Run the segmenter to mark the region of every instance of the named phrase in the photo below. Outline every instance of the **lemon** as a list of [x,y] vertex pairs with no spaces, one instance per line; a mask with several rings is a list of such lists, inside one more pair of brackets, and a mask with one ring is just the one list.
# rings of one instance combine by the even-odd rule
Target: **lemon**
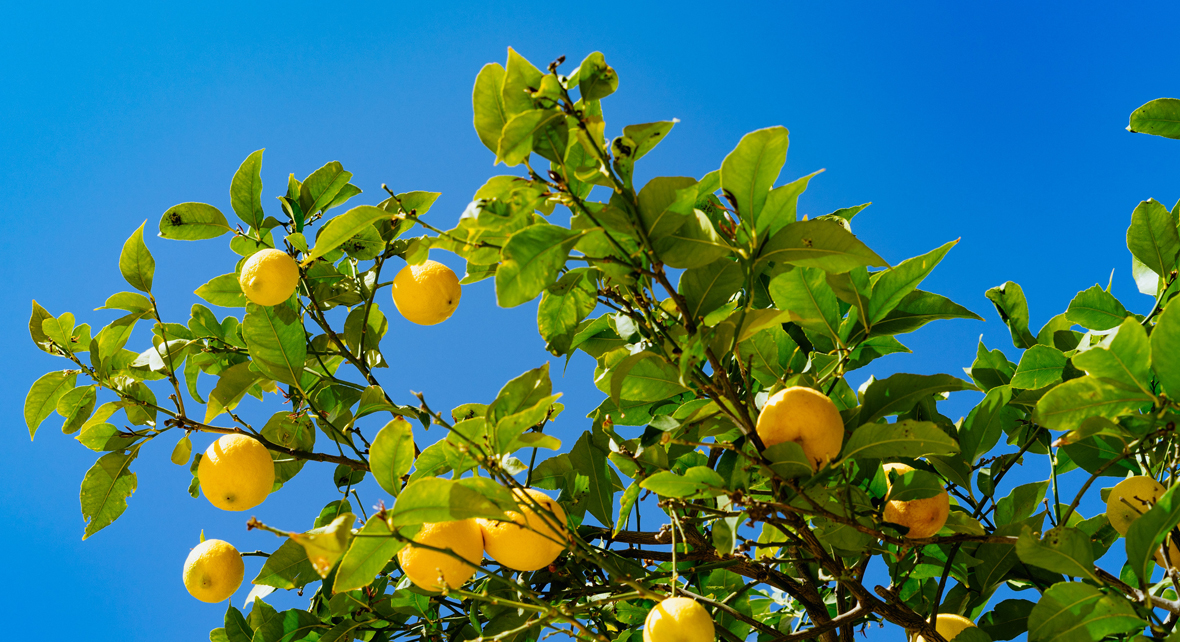
[[[969,619],[963,616],[956,614],[940,614],[937,616],[935,628],[938,633],[949,642],[953,640],[959,633],[968,628],[976,628],[976,625]],[[918,636],[914,642],[927,642],[923,636]]]
[[1117,484],[1111,491],[1108,497],[1106,514],[1111,525],[1119,534],[1125,536],[1132,522],[1152,507],[1166,489],[1153,478],[1144,476],[1136,476],[1125,479]]
[[273,306],[285,302],[294,293],[299,281],[299,269],[294,259],[280,250],[267,248],[251,255],[243,265],[239,277],[239,283],[244,294],[253,303],[264,306]]
[[[905,501],[890,500],[886,504],[883,515],[885,521],[909,527],[905,537],[913,539],[932,537],[944,526],[949,514],[949,495],[944,489],[941,494],[928,498]],[[890,463],[883,466],[887,477],[892,470],[899,475],[903,475],[913,470],[909,465],[898,463]]]
[[713,642],[715,638],[714,622],[706,609],[694,600],[682,597],[671,597],[663,600],[652,609],[646,617],[643,634],[643,642]]
[[202,602],[213,603],[224,601],[234,594],[244,579],[244,566],[241,556],[234,546],[222,540],[208,539],[192,549],[185,562],[183,573],[183,581],[186,588],[191,595]]
[[411,543],[399,552],[398,559],[403,571],[417,587],[429,591],[442,591],[443,585],[439,583],[440,577],[447,587],[457,588],[473,576],[483,556],[483,543],[481,529],[474,519],[424,524],[411,541],[439,549],[448,549],[472,564],[466,563],[450,554],[418,547]]
[[230,511],[244,511],[256,506],[264,501],[273,488],[275,476],[274,464],[269,452],[262,443],[248,436],[236,434],[223,436],[209,446],[200,460],[197,473],[201,489],[209,501],[217,508]]
[[[559,504],[544,493],[534,489],[516,490],[520,512],[507,511],[508,521],[481,519],[477,520],[482,531],[484,549],[489,557],[506,567],[519,571],[533,571],[546,567],[553,562],[564,549],[566,516]],[[522,496],[527,495],[537,504],[554,515],[538,514]],[[560,532],[550,525],[554,522],[560,525]]]
[[419,265],[407,265],[395,277],[392,287],[392,298],[398,310],[407,320],[420,325],[433,325],[443,322],[451,316],[459,304],[461,296],[461,288],[459,280],[453,271],[444,265],[430,259]]
[[835,405],[828,397],[813,389],[800,386],[794,386],[779,391],[768,399],[757,419],[756,430],[766,447],[789,441],[798,442],[815,469],[839,455],[844,435],[843,421]]

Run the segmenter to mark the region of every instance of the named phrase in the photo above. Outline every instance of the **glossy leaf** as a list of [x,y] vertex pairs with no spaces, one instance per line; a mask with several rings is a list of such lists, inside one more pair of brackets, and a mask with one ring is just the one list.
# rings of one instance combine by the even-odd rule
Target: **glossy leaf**
[[370,469],[379,485],[392,496],[397,497],[402,487],[401,478],[410,472],[414,461],[414,437],[410,423],[403,418],[395,418],[384,426],[373,439],[370,450]]
[[1066,382],[1050,390],[1036,403],[1035,419],[1047,428],[1054,430],[1074,430],[1085,418],[1097,416],[1113,419],[1131,412],[1152,399],[1141,390],[1124,386],[1090,376],[1083,376]]
[[1100,581],[1094,570],[1094,559],[1089,536],[1076,528],[1060,527],[1054,528],[1046,532],[1040,539],[1026,526],[1016,545],[1016,552],[1022,562],[1043,568],[1058,573],[1088,579],[1096,582]]
[[1072,322],[1089,329],[1103,331],[1118,327],[1129,314],[1123,306],[1114,296],[1096,284],[1090,288],[1078,293],[1070,303],[1066,313],[1067,318]]
[[150,292],[155,268],[155,262],[143,240],[144,222],[124,244],[119,261],[120,270],[125,280],[133,287],[144,292]]
[[1009,281],[1004,284],[987,290],[985,294],[987,298],[993,302],[1000,317],[1009,327],[1015,347],[1025,349],[1037,344],[1036,339],[1029,330],[1029,312],[1027,302],[1021,287],[1016,283]]
[[53,413],[60,399],[75,387],[78,372],[72,370],[51,372],[43,375],[35,381],[25,399],[24,406],[24,418],[30,434],[30,440],[34,438],[37,430],[47,417]]
[[1175,139],[1180,139],[1180,100],[1173,98],[1160,98],[1148,102],[1132,112],[1127,130],[1133,133],[1143,133]]
[[887,263],[843,226],[831,220],[815,219],[787,225],[764,244],[758,255],[759,265],[791,264],[796,266],[819,268],[829,272],[838,273],[847,272],[858,267],[886,267]]
[[165,211],[161,218],[159,226],[159,236],[166,239],[191,241],[216,238],[232,230],[223,214],[216,207],[203,203],[188,202],[176,205]]
[[1031,389],[1039,389],[1060,380],[1067,361],[1066,357],[1061,351],[1051,347],[1042,345],[1036,345],[1024,352],[1017,368],[1011,380],[1011,386],[1016,388]]
[[508,120],[502,96],[505,79],[505,68],[497,63],[489,63],[482,68],[476,78],[472,99],[474,115],[474,127],[481,142],[495,154],[504,127]]
[[366,205],[362,205],[348,210],[342,214],[331,219],[324,224],[316,238],[315,244],[304,257],[303,262],[307,263],[316,258],[324,256],[340,247],[344,243],[376,222],[393,218],[391,214],[382,208]]
[[235,173],[231,182],[230,193],[231,206],[237,216],[248,225],[256,230],[261,229],[265,216],[261,202],[262,189],[261,170],[262,158],[264,150],[260,149],[250,154],[242,163]]
[[243,292],[237,274],[230,273],[216,277],[198,288],[195,292],[199,297],[212,305],[223,307],[245,307],[247,300]]
[[741,220],[754,228],[768,196],[784,164],[789,140],[788,129],[778,126],[755,131],[745,135],[734,150],[727,155],[721,166],[721,189],[734,204]]
[[365,587],[372,583],[385,566],[405,545],[405,541],[394,536],[385,520],[374,515],[364,525],[352,540],[337,569],[332,590],[337,593]]
[[305,549],[293,540],[288,539],[269,556],[257,575],[251,582],[256,585],[270,586],[281,589],[297,589],[319,578],[307,556]]
[[909,295],[939,263],[948,251],[957,244],[958,240],[947,243],[926,254],[906,260],[893,267],[878,273],[872,278],[872,294],[867,306],[867,312],[872,324],[880,321]]
[[479,480],[452,480],[433,477],[413,480],[402,490],[389,514],[391,524],[398,526],[459,520],[477,517],[494,518],[503,516],[503,511],[494,502],[484,495],[481,488],[470,483]]
[[901,373],[871,383],[865,391],[863,405],[859,417],[860,424],[867,424],[889,415],[907,412],[924,397],[938,393],[975,389],[974,385],[966,381],[945,374],[933,375],[918,375]]
[[80,495],[81,506],[84,519],[88,522],[84,531],[83,540],[109,525],[125,511],[127,498],[137,489],[137,476],[127,468],[138,454],[138,446],[128,452],[113,452],[99,458],[83,478]]
[[838,336],[841,318],[839,304],[836,294],[828,284],[822,269],[799,267],[773,278],[769,285],[769,292],[777,308],[789,312],[789,320],[806,329],[826,335],[836,341]]
[[956,441],[932,422],[919,421],[906,419],[893,424],[866,424],[855,430],[843,448],[843,458],[848,459],[880,459],[890,457],[900,457],[913,459],[931,455],[950,455],[959,452],[959,447]]
[[1160,275],[1168,275],[1176,266],[1177,254],[1180,253],[1180,237],[1174,217],[1164,205],[1153,199],[1149,199],[1140,203],[1132,213],[1130,226],[1126,235],[1127,246],[1133,256],[1149,269]]
[[1028,616],[1028,642],[1094,642],[1112,634],[1123,633],[1143,628],[1145,624],[1136,614],[1134,608],[1125,598],[1104,593],[1094,586],[1079,582],[1060,582],[1048,588]]
[[531,226],[512,235],[502,249],[503,259],[496,272],[495,278],[497,302],[502,307],[515,307],[536,298],[545,288],[556,282],[558,270],[565,264],[569,251],[577,241],[581,233],[549,224],[542,223]]
[[307,342],[304,327],[293,311],[285,305],[269,306],[260,306],[250,303],[242,324],[243,335],[254,364],[267,376],[277,381],[296,387],[300,387],[307,351]]
[[1170,398],[1180,400],[1180,297],[1171,299],[1160,315],[1150,336],[1150,350],[1152,367],[1160,383]]

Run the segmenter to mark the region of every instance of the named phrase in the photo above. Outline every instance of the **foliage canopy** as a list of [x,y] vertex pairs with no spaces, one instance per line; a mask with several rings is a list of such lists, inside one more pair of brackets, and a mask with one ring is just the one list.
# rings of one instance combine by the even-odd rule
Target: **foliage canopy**
[[[602,106],[620,80],[599,52],[564,76],[560,58],[542,71],[510,48],[506,65],[488,64],[477,75],[473,97],[475,133],[511,174],[489,178],[451,230],[435,226],[428,215],[438,193],[410,191],[334,213],[362,192],[339,162],[328,163],[301,181],[291,176],[277,208],[262,207],[261,150],[247,156],[230,181],[235,224],[211,204],[181,203],[162,214],[158,236],[183,242],[229,237],[239,265],[201,286],[187,323],[161,319],[153,291],[154,260],[139,227],[123,246],[118,268],[133,290],[110,295],[103,308],[122,315],[96,332],[67,311],[56,316],[34,302],[29,328],[36,347],[72,362],[34,382],[23,409],[31,437],[54,411],[64,419],[61,430],[100,455],[80,487],[85,539],[117,520],[137,486],[134,461],[162,440],[173,462],[194,471],[189,493],[200,495],[192,433],[247,434],[271,451],[277,492],[310,461],[332,465],[340,499],[320,509],[312,532],[293,532],[249,521],[284,538],[253,580],[249,616],[230,605],[213,642],[488,639],[527,642],[555,629],[582,640],[635,640],[652,605],[670,594],[692,598],[708,609],[723,640],[850,640],[856,626],[886,620],[935,641],[937,613],[959,613],[979,624],[954,638],[966,642],[1028,635],[1029,641],[1170,638],[1180,612],[1175,569],[1154,573],[1155,554],[1180,524],[1175,424],[1180,396],[1180,305],[1176,302],[1180,210],[1149,199],[1135,207],[1127,234],[1137,288],[1155,299],[1146,315],[1132,312],[1099,284],[1084,290],[1034,335],[1021,286],[1011,281],[986,291],[1010,332],[1018,359],[982,345],[964,375],[902,373],[853,386],[848,377],[884,355],[909,351],[897,337],[942,319],[981,319],[966,307],[919,287],[955,243],[891,265],[851,232],[861,204],[812,218],[798,216],[797,201],[815,173],[778,185],[789,141],[783,126],[749,132],[715,170],[702,177],[658,177],[636,186],[634,166],[674,128],[675,120],[629,125],[609,139]],[[386,263],[422,264],[434,248],[466,259],[464,285],[492,278],[501,307],[537,303],[537,328],[552,356],[586,352],[597,361],[593,383],[604,397],[571,447],[545,431],[563,409],[544,364],[506,383],[494,400],[439,411],[419,393],[416,405],[397,403],[378,381],[388,320],[377,295],[392,284]],[[505,518],[526,486],[554,492],[569,522],[537,503],[536,514],[573,534],[560,558],[546,568],[520,573],[486,559],[472,581],[439,595],[411,585],[397,556],[425,523]],[[820,390],[840,413],[844,448],[817,469],[796,441],[765,445],[755,427],[768,396],[792,385]],[[1152,476],[1169,488],[1127,530],[1123,568],[1113,573],[1096,564],[1121,537],[1103,514],[1084,517],[1077,508],[1104,478]],[[275,248],[299,261],[296,294],[272,307],[248,302],[237,277],[248,256]],[[950,495],[949,515],[937,535],[918,539],[884,517],[887,503],[925,501]],[[1136,110],[1127,129],[1180,139],[1180,100],[1159,99]],[[266,401],[268,392],[290,402],[258,427],[234,412],[248,395]],[[938,402],[961,390],[983,393],[977,405],[959,422],[940,414]],[[1012,487],[1007,476],[1031,454],[1048,456],[1045,480]],[[315,584],[308,607],[278,612],[264,601],[273,590],[300,590]],[[354,487],[370,475],[389,497],[369,516]],[[445,428],[447,438],[425,445],[407,420]],[[151,340],[139,351],[125,347],[143,321]],[[1073,499],[1058,492],[1067,474],[1085,481]],[[868,581],[869,564],[880,564],[885,583]],[[992,600],[1006,586],[1020,598]],[[334,327],[327,312],[347,310]]]

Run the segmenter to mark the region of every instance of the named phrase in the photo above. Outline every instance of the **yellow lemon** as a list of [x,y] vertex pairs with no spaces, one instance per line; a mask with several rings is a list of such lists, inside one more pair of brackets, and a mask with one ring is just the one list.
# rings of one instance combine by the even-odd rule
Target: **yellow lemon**
[[[969,619],[963,616],[956,614],[938,614],[935,627],[937,632],[949,642],[953,640],[959,633],[968,628],[976,628],[976,625]],[[918,636],[914,642],[927,642],[923,636]]]
[[1125,479],[1117,484],[1111,491],[1108,497],[1106,514],[1111,525],[1119,534],[1125,536],[1132,522],[1152,507],[1166,489],[1153,478],[1144,476],[1137,476]]
[[251,255],[243,265],[239,277],[239,283],[244,294],[253,303],[264,306],[273,306],[285,302],[294,293],[299,281],[299,269],[294,259],[280,250],[267,248]]
[[663,600],[650,611],[645,620],[643,635],[644,642],[713,642],[715,638],[714,622],[706,609],[694,600],[683,597],[671,597]]
[[[565,548],[566,532],[566,515],[558,503],[544,493],[534,489],[528,489],[516,492],[521,512],[511,511],[507,512],[508,521],[477,519],[482,532],[484,549],[489,557],[506,567],[519,571],[534,571],[545,567],[552,563]],[[522,496],[526,494],[540,506],[553,514],[552,516],[535,512]],[[560,523],[560,532],[551,527],[552,522]]]
[[448,549],[472,564],[466,563],[453,555],[416,546],[412,543],[401,550],[398,555],[399,564],[404,572],[417,587],[429,591],[442,591],[443,585],[439,583],[440,577],[447,587],[458,588],[474,575],[483,556],[483,542],[480,526],[472,519],[458,521],[424,524],[411,541],[439,549]]
[[[932,537],[944,526],[949,514],[949,495],[944,489],[941,494],[928,498],[905,501],[890,500],[886,504],[883,515],[885,521],[909,527],[905,537],[915,539]],[[883,466],[887,476],[892,471],[899,475],[903,475],[913,470],[909,465],[898,463],[890,463]]]
[[224,435],[209,446],[200,460],[197,473],[201,489],[209,501],[217,508],[230,511],[244,511],[256,506],[264,501],[273,488],[275,476],[274,464],[269,452],[263,444],[247,435]]
[[241,556],[234,546],[222,540],[209,539],[192,549],[185,562],[183,573],[183,581],[186,588],[191,595],[202,602],[213,603],[224,601],[234,594],[244,579],[244,566]]
[[392,298],[398,310],[407,320],[420,325],[433,325],[443,322],[451,316],[459,304],[461,296],[461,288],[459,280],[453,271],[444,265],[430,259],[419,265],[407,265],[395,277],[392,287]]
[[841,416],[835,405],[828,397],[813,389],[800,386],[794,386],[779,391],[769,398],[758,416],[756,430],[766,447],[789,441],[798,442],[815,469],[838,456],[843,442],[844,428]]

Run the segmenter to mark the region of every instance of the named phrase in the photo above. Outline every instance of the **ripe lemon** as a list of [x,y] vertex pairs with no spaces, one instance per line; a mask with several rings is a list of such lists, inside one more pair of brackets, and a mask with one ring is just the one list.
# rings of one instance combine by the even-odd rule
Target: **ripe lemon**
[[407,320],[420,325],[433,325],[443,322],[451,316],[459,304],[461,296],[461,288],[459,280],[453,271],[444,265],[430,259],[419,265],[407,265],[395,277],[392,287],[392,297],[397,309]]
[[714,622],[706,609],[694,600],[683,597],[671,597],[663,600],[650,611],[645,620],[643,635],[644,642],[713,642],[715,638]]
[[244,566],[241,556],[234,546],[222,540],[209,539],[192,549],[185,562],[183,573],[183,581],[186,588],[191,595],[202,602],[213,603],[224,601],[234,594],[244,579]]
[[[483,519],[476,520],[482,531],[484,549],[489,557],[506,567],[519,571],[534,571],[545,567],[552,563],[564,549],[566,516],[560,505],[546,494],[533,488],[516,492],[521,512],[507,511],[508,522]],[[525,494],[554,515],[538,514],[521,496]],[[561,525],[560,532],[549,526],[553,521]]]
[[756,425],[757,432],[766,447],[789,441],[798,442],[815,469],[839,455],[844,435],[843,421],[835,405],[828,397],[813,389],[800,386],[795,386],[781,390],[769,398],[760,413]]
[[275,476],[274,464],[269,452],[263,444],[247,435],[224,435],[209,446],[200,460],[197,473],[201,489],[207,498],[215,507],[229,511],[244,511],[256,506],[264,501],[273,488]]
[[[883,515],[885,521],[909,527],[905,537],[915,539],[932,537],[944,526],[949,514],[949,495],[944,489],[941,494],[928,498],[905,501],[890,500],[886,504]],[[883,466],[887,477],[892,470],[899,475],[903,475],[913,470],[909,465],[898,463],[890,463]],[[891,491],[893,485],[889,483]]]
[[[976,628],[976,625],[969,619],[963,616],[956,614],[938,614],[935,626],[937,632],[949,642],[953,640],[959,633],[968,628]],[[927,642],[923,636],[918,636],[914,642]]]
[[251,255],[243,265],[239,277],[239,283],[244,294],[253,303],[264,306],[273,306],[285,302],[294,293],[299,281],[299,269],[294,259],[280,250],[267,248]]
[[439,582],[440,576],[447,587],[457,588],[470,579],[477,569],[473,564],[479,564],[483,556],[483,542],[480,526],[472,519],[458,521],[424,524],[411,541],[440,549],[449,549],[462,558],[472,563],[468,564],[453,555],[415,546],[412,542],[398,553],[399,564],[404,572],[417,587],[429,591],[441,591],[444,587]]
[[1144,476],[1137,476],[1125,479],[1117,484],[1111,491],[1108,497],[1106,514],[1111,525],[1119,534],[1125,536],[1132,522],[1152,507],[1166,489],[1153,478]]

